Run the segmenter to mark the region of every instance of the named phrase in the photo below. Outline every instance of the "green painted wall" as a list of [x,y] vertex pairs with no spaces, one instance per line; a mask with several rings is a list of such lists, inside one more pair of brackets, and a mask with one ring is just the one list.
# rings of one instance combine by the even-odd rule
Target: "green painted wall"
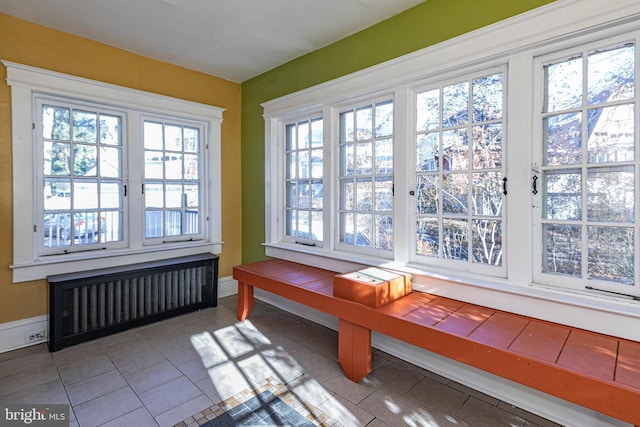
[[303,56],[243,83],[242,88],[241,145],[242,157],[242,262],[247,263],[265,259],[263,243],[265,234],[264,201],[264,125],[260,103],[331,80],[429,46],[555,1],[553,0],[427,0],[414,8],[328,46]]

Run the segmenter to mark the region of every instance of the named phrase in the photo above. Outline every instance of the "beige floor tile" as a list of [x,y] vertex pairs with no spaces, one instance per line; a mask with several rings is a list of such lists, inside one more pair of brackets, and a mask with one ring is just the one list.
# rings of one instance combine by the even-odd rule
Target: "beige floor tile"
[[195,383],[212,401],[217,402],[224,400],[246,389],[250,388],[250,383],[247,377],[247,374],[242,372],[233,362],[227,362],[208,369],[208,377]]
[[502,426],[509,427],[524,426],[525,419],[514,414],[475,398],[471,396],[454,417],[458,423],[475,427],[498,427]]
[[64,348],[64,349],[51,353],[56,365],[60,367],[63,366],[76,364],[94,358],[106,355],[103,348],[96,340],[84,343]]
[[157,422],[160,427],[170,427],[186,419],[192,415],[205,409],[213,405],[213,402],[204,395],[200,395],[170,410],[155,417]]
[[74,383],[67,386],[66,389],[71,404],[75,406],[111,392],[127,386],[127,383],[119,371],[112,370]]
[[344,397],[354,404],[358,404],[382,385],[377,379],[369,377],[365,377],[358,383],[353,382],[341,373],[338,374],[322,383],[323,386],[329,390]]
[[9,351],[4,353],[0,353],[0,363],[5,361],[22,357],[37,353],[48,353],[47,343],[43,343]]
[[115,365],[112,363],[111,359],[104,354],[100,354],[93,358],[84,359],[75,363],[71,363],[58,367],[59,372],[64,384],[69,385],[74,383],[115,369]]
[[156,427],[159,425],[154,418],[150,414],[147,409],[143,407],[144,408],[139,408],[121,416],[102,425],[101,427]]
[[392,362],[384,364],[372,371],[368,376],[376,379],[384,386],[401,393],[405,393],[415,386],[419,382],[424,378],[424,377],[402,366]]
[[337,356],[331,357],[318,353],[310,355],[309,357],[299,360],[299,363],[305,373],[315,379],[319,382],[322,383],[332,377],[343,372],[342,368],[336,357]]
[[393,427],[403,427],[411,422],[411,420],[418,415],[424,406],[422,403],[405,395],[385,387],[380,387],[361,402],[358,406]]
[[125,378],[134,391],[138,394],[170,381],[181,376],[182,374],[174,365],[167,361],[164,361],[159,364],[125,375]]
[[125,387],[79,405],[73,407],[76,417],[81,427],[94,427],[115,419],[136,409],[142,407],[142,403],[130,387]]
[[40,367],[22,371],[15,374],[3,377],[0,381],[0,397],[6,395],[13,394],[53,380],[58,379],[58,372],[54,365],[49,365],[51,366]]
[[467,399],[469,395],[459,390],[447,386],[427,378],[425,378],[409,391],[406,395],[424,404],[425,410],[431,413],[439,412],[443,414],[452,416],[460,409]]
[[66,393],[63,385],[61,379],[56,376],[54,379],[41,383],[36,384],[30,387],[24,388],[14,393],[0,396],[0,400],[4,403],[27,404],[69,404],[69,400]]
[[200,390],[184,376],[182,376],[139,394],[140,399],[151,414],[155,417],[176,407],[202,394]]
[[37,352],[35,353],[29,354],[19,358],[8,359],[0,363],[0,379],[37,368],[49,367],[54,366],[53,358],[49,352]]
[[353,427],[368,426],[370,422],[374,420],[374,416],[363,409],[355,405],[343,397],[338,395],[334,395],[319,406],[319,409],[334,420],[339,422],[340,427]]

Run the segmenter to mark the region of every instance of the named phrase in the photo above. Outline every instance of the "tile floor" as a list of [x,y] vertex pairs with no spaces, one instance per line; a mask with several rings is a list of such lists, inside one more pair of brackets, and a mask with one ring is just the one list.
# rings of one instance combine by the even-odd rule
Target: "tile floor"
[[357,384],[345,378],[337,361],[337,332],[257,301],[248,321],[238,322],[235,316],[236,296],[221,298],[217,307],[177,317],[50,353],[44,344],[0,354],[0,402],[30,404],[70,404],[70,426],[193,426],[269,388],[317,425],[381,427],[385,426],[520,426],[525,427],[558,425],[549,421],[376,350],[373,355],[373,372]]

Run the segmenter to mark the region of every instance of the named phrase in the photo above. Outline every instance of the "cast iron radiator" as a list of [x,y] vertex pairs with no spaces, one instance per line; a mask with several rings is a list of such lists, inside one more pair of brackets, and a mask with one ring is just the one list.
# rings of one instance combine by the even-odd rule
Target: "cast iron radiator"
[[49,350],[53,352],[65,347],[188,312],[217,305],[218,256],[208,253],[166,260],[48,277],[49,291]]

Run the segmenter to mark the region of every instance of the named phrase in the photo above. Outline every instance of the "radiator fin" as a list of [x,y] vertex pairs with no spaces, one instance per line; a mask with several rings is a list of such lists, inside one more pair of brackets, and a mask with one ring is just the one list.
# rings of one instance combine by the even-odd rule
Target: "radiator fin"
[[206,266],[175,270],[151,275],[143,275],[117,280],[107,278],[102,282],[76,287],[63,291],[63,296],[65,311],[63,315],[63,336],[79,334],[133,320],[203,302],[203,289],[206,285]]

